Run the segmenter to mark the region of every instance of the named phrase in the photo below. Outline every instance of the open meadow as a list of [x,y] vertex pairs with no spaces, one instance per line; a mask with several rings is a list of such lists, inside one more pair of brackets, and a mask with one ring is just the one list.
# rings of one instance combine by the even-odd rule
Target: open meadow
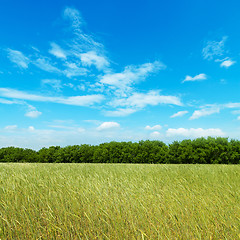
[[240,239],[240,165],[163,165],[97,164],[48,164],[26,163],[1,163],[0,168],[0,239],[148,239]]

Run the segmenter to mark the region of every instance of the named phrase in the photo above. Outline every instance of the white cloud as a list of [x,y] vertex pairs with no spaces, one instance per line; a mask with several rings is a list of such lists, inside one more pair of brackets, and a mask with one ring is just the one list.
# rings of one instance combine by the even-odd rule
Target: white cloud
[[93,104],[101,102],[104,98],[104,96],[99,94],[95,94],[95,95],[75,96],[71,97],[60,97],[56,98],[56,96],[53,100],[54,102],[59,103],[70,105],[81,106],[86,106],[93,105]]
[[30,131],[34,131],[36,129],[32,126],[29,126],[28,129]]
[[86,90],[86,86],[83,84],[75,85],[71,83],[67,83],[62,85],[70,88],[74,90],[75,91],[79,90],[84,91]]
[[79,29],[80,31],[80,27],[83,23],[83,20],[80,13],[77,9],[68,7],[66,7],[64,11],[64,16],[65,18],[70,20],[72,24],[72,27],[75,29]]
[[169,128],[166,132],[166,136],[169,137],[174,137],[178,136],[194,138],[201,137],[206,137],[210,136],[215,137],[219,136],[220,137],[225,136],[225,134],[221,129],[217,128],[211,128],[207,129],[199,128],[189,128],[191,129],[181,128],[176,129],[172,128]]
[[51,43],[51,50],[50,48],[49,53],[53,55],[58,58],[62,59],[66,59],[67,55],[66,51],[63,50],[60,46],[55,43]]
[[25,56],[24,55],[22,52],[16,50],[8,49],[7,50],[8,54],[8,58],[11,59],[9,60],[16,64],[20,67],[25,69],[28,68],[28,64],[30,63],[30,60]]
[[[229,102],[231,103],[221,104],[208,104],[199,108],[201,108],[200,110],[196,110],[189,119],[191,120],[199,118],[205,116],[211,115],[216,113],[220,113],[221,110],[225,109],[240,108],[240,103],[236,102],[237,103],[233,103]],[[239,114],[240,112],[240,110],[236,110],[231,112],[233,114]]]
[[111,105],[116,107],[120,106],[129,107],[140,109],[144,108],[145,106],[150,105],[155,106],[159,104],[168,104],[181,106],[182,104],[179,98],[175,96],[171,96],[161,95],[160,96],[159,91],[150,91],[147,93],[133,93],[130,97],[126,98],[117,99],[111,102]]
[[104,98],[104,96],[99,94],[91,95],[80,96],[60,97],[54,97],[38,95],[34,94],[30,94],[26,92],[16,90],[8,88],[0,88],[0,96],[10,98],[17,99],[34,101],[45,102],[49,102],[65,104],[69,105],[82,106],[86,106],[93,105],[93,104],[101,102]]
[[59,129],[71,130],[75,128],[67,126],[59,125],[49,125],[49,127]]
[[221,41],[208,41],[202,51],[203,57],[204,59],[211,60],[216,56],[222,56],[224,52],[224,46],[226,41],[228,37],[227,36],[223,36]]
[[33,46],[30,47],[36,52],[39,53],[40,51],[37,47]]
[[64,64],[68,67],[63,71],[63,74],[69,78],[73,77],[87,75],[85,74],[89,71],[86,68],[78,67],[76,63],[68,62],[67,62]]
[[120,124],[116,122],[105,122],[103,123],[98,127],[97,128],[98,131],[106,130],[110,130],[119,128],[120,126]]
[[106,68],[110,65],[109,61],[107,60],[105,56],[100,56],[94,51],[89,51],[89,52],[81,54],[80,55],[81,61],[84,66],[89,66],[94,65],[96,66],[98,70],[102,70]]
[[26,117],[35,118],[39,117],[39,116],[43,113],[36,110],[32,111],[30,111],[25,114]]
[[61,87],[62,89],[63,87],[61,83],[61,80],[53,79],[44,79],[41,81],[42,85],[49,85],[57,91],[61,91]]
[[160,137],[162,135],[157,131],[155,131],[151,133],[150,136],[150,137],[155,139]]
[[[68,43],[69,50],[67,51],[68,57],[72,62],[66,62],[67,69],[63,73],[68,77],[85,75],[90,71],[86,69],[94,65],[98,70],[107,71],[110,64],[107,57],[105,56],[105,52],[104,45],[100,43],[95,41],[92,35],[83,32],[79,24],[74,24],[73,22],[72,26],[73,32],[75,36],[72,41]],[[73,9],[73,14],[76,10],[79,14],[76,14],[76,19],[81,14],[75,9]],[[82,19],[79,19],[79,22],[82,22]]]
[[25,104],[22,102],[14,100],[11,100],[0,98],[0,103],[3,104],[10,104],[8,105],[15,104]]
[[236,111],[232,111],[232,114],[240,114],[240,110],[234,110]]
[[117,98],[112,100],[109,104],[109,106],[117,108],[115,109],[117,110],[110,111],[106,111],[103,113],[107,116],[111,116],[120,117],[127,116],[131,114],[141,110],[148,105],[157,106],[155,105],[164,104],[176,105],[181,106],[182,104],[179,98],[175,96],[169,96],[161,95],[160,96],[159,91],[150,91],[147,93],[133,93],[130,97],[124,98]]
[[147,130],[158,130],[162,129],[162,126],[161,125],[157,125],[150,127],[149,125],[144,128]]
[[237,120],[240,120],[240,116],[239,117],[238,115]]
[[[28,109],[27,113],[25,113],[25,116],[32,118],[36,118],[40,116],[42,113],[38,111],[37,111],[35,107],[26,103],[25,101],[13,100],[1,99],[0,97],[0,103],[4,104],[8,104],[10,105],[14,104],[25,105],[29,108]],[[0,91],[1,92],[1,88]],[[1,96],[1,93],[0,94]]]
[[92,51],[90,50],[98,51],[102,52],[104,47],[101,43],[96,42],[90,34],[87,34],[83,32],[81,28],[84,23],[84,21],[80,13],[77,9],[68,7],[64,9],[64,17],[65,19],[69,19],[71,23],[71,28],[74,34],[75,34],[75,38],[72,43],[72,49],[74,53],[75,51],[76,56],[85,51]]
[[161,63],[162,62],[156,61],[152,63],[146,63],[139,66],[129,66],[125,67],[124,71],[120,73],[109,73],[105,75],[100,77],[100,82],[107,85],[117,88],[121,89],[123,93],[122,93],[124,96],[124,93],[129,91],[129,87],[133,84],[137,83],[142,80],[143,80],[151,73],[159,71],[160,69],[164,69],[165,67],[166,66]]
[[180,111],[176,113],[171,116],[170,117],[170,118],[181,117],[188,113],[188,111]]
[[37,118],[43,113],[38,111],[37,110],[34,106],[33,106],[29,104],[25,103],[27,105],[28,109],[27,113],[25,113],[26,118],[27,117],[33,118]]
[[183,81],[181,82],[183,83],[189,81],[197,81],[206,80],[207,78],[206,74],[202,73],[197,75],[193,77],[192,77],[188,75],[187,75]]
[[81,58],[80,55],[81,53],[90,51],[94,51],[100,54],[101,55],[105,52],[103,44],[100,43],[95,41],[92,36],[85,33],[83,33],[81,29],[74,29],[73,33],[75,34],[75,38],[73,39],[71,45],[70,43],[68,44],[71,48],[71,54],[75,56],[76,57]]
[[225,108],[240,108],[240,103],[229,103],[225,104],[222,104],[222,107]]
[[202,108],[204,109],[199,110],[195,110],[191,117],[189,118],[190,120],[197,119],[201,117],[211,115],[215,113],[219,113],[220,111],[220,106],[217,106],[213,105],[213,106]]
[[9,131],[16,130],[17,129],[17,125],[9,125],[4,128],[6,130],[11,130]]
[[[26,105],[28,109],[27,113],[25,113],[25,116],[32,118],[36,118],[40,116],[42,113],[38,111],[37,111],[35,107],[26,103],[25,101],[13,100],[1,99],[0,97],[0,103],[5,104],[13,105],[12,104]],[[1,92],[1,88],[0,87],[0,92]],[[19,98],[22,99],[24,98]],[[1,96],[1,93],[0,94]]]
[[61,129],[66,130],[78,132],[80,133],[85,132],[85,129],[80,127],[65,126],[63,125],[49,125],[49,127],[57,129]]
[[104,112],[106,116],[120,117],[127,116],[136,112],[137,110],[138,109],[126,108],[117,108],[116,110],[112,111],[106,111]]
[[85,131],[85,129],[80,127],[76,128],[76,131],[80,133],[86,132]]
[[61,72],[58,68],[54,66],[50,63],[49,59],[45,58],[38,58],[37,60],[33,62],[33,64],[42,70],[47,71],[45,72],[57,73],[61,73]]
[[228,68],[237,62],[231,60],[230,58],[229,60],[227,60],[223,61],[220,65],[222,67]]

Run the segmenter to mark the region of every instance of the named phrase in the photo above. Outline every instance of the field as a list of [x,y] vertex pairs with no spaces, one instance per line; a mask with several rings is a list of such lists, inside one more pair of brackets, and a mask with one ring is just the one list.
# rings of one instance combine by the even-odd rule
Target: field
[[16,164],[0,164],[0,239],[147,239],[240,239],[240,165],[141,165],[119,164],[38,164],[30,163]]

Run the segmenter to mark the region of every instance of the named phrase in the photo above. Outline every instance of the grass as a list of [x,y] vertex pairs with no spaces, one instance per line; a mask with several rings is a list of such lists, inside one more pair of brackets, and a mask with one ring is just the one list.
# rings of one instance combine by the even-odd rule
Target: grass
[[240,165],[145,165],[111,164],[12,164],[0,164],[0,239],[147,239],[240,239]]

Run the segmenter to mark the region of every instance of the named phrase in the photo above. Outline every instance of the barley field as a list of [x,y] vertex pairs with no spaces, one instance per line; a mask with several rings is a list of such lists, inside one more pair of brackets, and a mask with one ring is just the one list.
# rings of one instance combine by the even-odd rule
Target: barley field
[[0,168],[0,239],[114,239],[231,239],[240,239],[240,165],[141,165],[119,164],[69,164],[1,163]]

